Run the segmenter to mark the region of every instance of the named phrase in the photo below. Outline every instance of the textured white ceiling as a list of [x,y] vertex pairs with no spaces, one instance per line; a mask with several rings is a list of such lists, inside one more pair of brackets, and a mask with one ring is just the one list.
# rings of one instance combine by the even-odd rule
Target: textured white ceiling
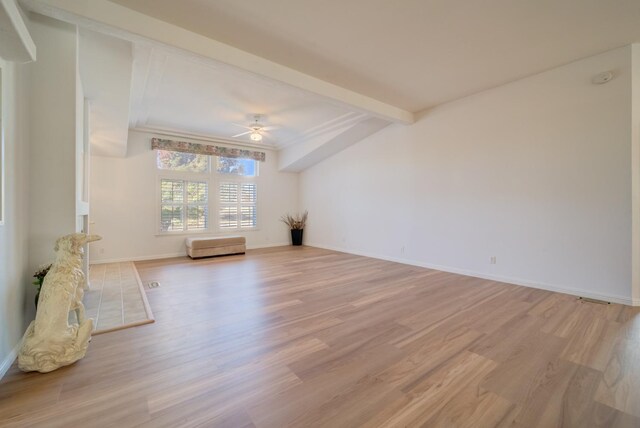
[[640,0],[539,0],[525,1],[503,0],[398,0],[330,0],[316,1],[284,0],[112,0],[112,1],[339,85],[408,110],[417,111],[612,48],[640,40]]
[[130,127],[172,131],[249,143],[249,135],[233,138],[233,136],[246,131],[238,125],[251,125],[255,114],[261,115],[261,124],[277,128],[265,133],[262,144],[278,149],[307,137],[319,129],[353,116],[355,112],[346,107],[333,104],[319,96],[227,66],[193,56],[167,51],[158,46],[136,45],[134,51]]

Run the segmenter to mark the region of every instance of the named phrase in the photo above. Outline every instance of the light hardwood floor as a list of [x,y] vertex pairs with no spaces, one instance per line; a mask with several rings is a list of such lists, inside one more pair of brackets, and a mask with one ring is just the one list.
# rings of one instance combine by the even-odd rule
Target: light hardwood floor
[[357,427],[362,426],[492,427],[497,426],[537,427],[640,427],[640,308],[583,303],[570,296],[318,249],[284,247],[251,251],[247,255],[194,261],[179,259],[137,263],[142,281],[159,280],[162,287],[146,291],[157,323],[94,337],[86,358],[74,365],[48,374],[23,374],[13,367],[0,384],[0,426],[92,427],[113,426],[175,427],[180,426],[278,427],[293,426]]

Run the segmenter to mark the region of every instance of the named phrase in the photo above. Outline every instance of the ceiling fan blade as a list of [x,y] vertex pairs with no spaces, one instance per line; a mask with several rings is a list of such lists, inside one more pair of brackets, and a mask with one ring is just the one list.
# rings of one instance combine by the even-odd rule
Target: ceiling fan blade
[[278,125],[273,125],[271,126],[267,126],[262,128],[262,130],[267,131],[276,130],[280,128],[280,126]]
[[249,131],[247,131],[233,136],[230,138],[234,138],[239,137],[244,135],[249,134],[253,132],[253,130]]
[[252,128],[248,126],[235,123],[230,123],[233,125],[246,129],[252,129]]

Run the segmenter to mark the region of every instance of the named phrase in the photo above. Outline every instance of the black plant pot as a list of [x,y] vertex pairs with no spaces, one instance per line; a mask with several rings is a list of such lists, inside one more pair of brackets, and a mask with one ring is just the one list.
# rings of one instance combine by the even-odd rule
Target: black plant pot
[[300,246],[302,245],[303,235],[303,229],[292,229],[291,231],[291,235],[292,245],[295,246]]

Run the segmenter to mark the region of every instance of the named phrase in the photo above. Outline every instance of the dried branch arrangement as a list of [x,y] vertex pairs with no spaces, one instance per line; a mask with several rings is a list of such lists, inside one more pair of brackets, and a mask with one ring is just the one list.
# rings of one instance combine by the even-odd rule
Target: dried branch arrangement
[[287,214],[283,215],[280,219],[283,223],[287,224],[292,230],[297,230],[304,229],[305,227],[308,216],[308,211],[305,211],[302,215],[298,214],[294,216]]

